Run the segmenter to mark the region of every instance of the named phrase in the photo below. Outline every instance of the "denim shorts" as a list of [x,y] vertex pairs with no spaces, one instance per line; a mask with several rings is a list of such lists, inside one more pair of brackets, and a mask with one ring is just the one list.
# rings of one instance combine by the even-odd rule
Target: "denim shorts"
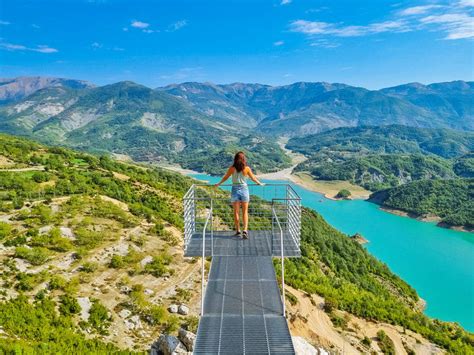
[[237,186],[232,186],[231,195],[231,202],[249,202],[250,197],[249,196],[249,190],[247,185],[235,185]]

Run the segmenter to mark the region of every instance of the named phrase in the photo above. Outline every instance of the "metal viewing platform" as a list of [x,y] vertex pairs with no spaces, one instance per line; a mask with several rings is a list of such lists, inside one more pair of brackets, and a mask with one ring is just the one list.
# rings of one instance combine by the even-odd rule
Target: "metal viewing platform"
[[[233,235],[233,212],[230,200],[230,185],[224,185],[222,190],[208,185],[193,185],[183,198],[185,230],[184,240],[185,256],[193,257],[198,256],[202,257],[202,294],[201,313],[194,354],[295,354],[285,315],[284,268],[284,257],[300,257],[300,241],[301,207],[300,198],[289,184],[270,184],[263,186],[249,185],[251,196],[249,208],[249,239],[245,240]],[[272,258],[277,256],[281,261],[281,291],[278,285]],[[206,257],[213,257],[206,286],[204,262]]]

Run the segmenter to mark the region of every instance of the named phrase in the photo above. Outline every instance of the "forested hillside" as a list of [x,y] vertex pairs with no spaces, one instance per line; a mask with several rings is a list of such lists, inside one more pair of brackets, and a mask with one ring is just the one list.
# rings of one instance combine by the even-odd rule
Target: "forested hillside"
[[442,223],[451,226],[463,226],[470,230],[474,229],[474,179],[451,179],[449,180],[430,180],[413,182],[408,184],[375,193],[371,196],[371,200],[387,207],[405,211],[417,217],[424,217],[432,215],[440,217]]
[[349,157],[343,153],[334,153],[330,154],[318,154],[307,161],[297,166],[295,171],[308,171],[314,178],[324,180],[346,180],[370,190],[375,191],[390,187],[398,186],[415,180],[436,179],[447,179],[456,177],[452,162],[436,156],[428,156],[417,154],[369,154],[360,156],[354,155]]
[[258,170],[266,172],[287,167],[288,161],[280,147],[273,141],[264,141],[251,132],[242,131],[233,121],[215,118],[201,113],[186,102],[169,94],[130,82],[120,82],[115,84],[94,88],[50,87],[37,91],[18,103],[14,103],[0,108],[0,131],[24,136],[28,136],[49,144],[67,146],[92,152],[107,153],[114,153],[127,156],[136,161],[179,163],[185,168],[195,168],[200,171],[206,170],[196,162],[210,155],[221,155],[230,149],[251,151]]
[[[118,350],[146,350],[161,332],[173,333],[180,325],[195,330],[199,301],[199,265],[183,258],[181,243],[181,198],[193,180],[162,170],[116,162],[106,157],[98,157],[61,148],[50,148],[22,139],[0,134],[0,246],[2,276],[0,310],[0,324],[3,334],[0,340],[0,350],[6,352],[114,352]],[[326,308],[336,326],[343,323],[333,311],[338,308],[371,320],[401,325],[416,332],[453,353],[468,354],[474,351],[474,338],[457,325],[432,320],[415,310],[419,300],[415,291],[353,240],[333,229],[316,213],[305,209],[303,216],[302,259],[286,260],[287,282],[299,289],[324,296],[332,307]],[[187,302],[190,306],[190,314],[185,316],[169,314],[166,308],[172,302]]]
[[330,151],[359,153],[380,153],[384,154],[401,153],[411,153],[432,154],[446,158],[451,158],[460,156],[474,150],[474,132],[457,131],[446,129],[435,129],[421,128],[397,125],[383,126],[344,127],[306,137],[290,139],[287,145],[289,149],[297,151],[309,156],[324,151]]

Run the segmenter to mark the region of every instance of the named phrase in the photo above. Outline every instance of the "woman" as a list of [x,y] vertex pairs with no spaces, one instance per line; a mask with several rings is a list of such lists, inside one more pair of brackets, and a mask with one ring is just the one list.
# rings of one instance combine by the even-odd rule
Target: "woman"
[[[246,181],[248,177],[258,185],[263,185],[255,176],[252,171],[247,165],[245,156],[243,152],[238,152],[235,156],[233,165],[229,168],[224,176],[219,183],[215,184],[216,188],[223,183],[232,175],[232,182],[231,201],[233,205],[234,220],[236,231],[235,236],[241,236],[245,239],[248,239],[248,221],[249,191]],[[243,222],[243,230],[241,234],[240,230],[240,224],[239,219],[240,207],[242,208]]]

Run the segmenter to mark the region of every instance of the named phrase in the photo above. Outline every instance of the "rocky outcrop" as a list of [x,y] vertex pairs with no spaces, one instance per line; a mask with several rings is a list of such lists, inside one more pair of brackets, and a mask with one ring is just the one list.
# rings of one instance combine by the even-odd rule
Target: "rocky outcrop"
[[179,331],[178,337],[180,340],[185,346],[188,351],[193,351],[196,338],[195,334],[189,331],[182,328]]
[[293,336],[292,339],[295,350],[296,355],[329,355],[329,352],[322,348],[317,348],[312,345],[308,342],[302,337],[297,336]]
[[162,334],[155,343],[151,346],[150,355],[169,355],[186,354],[190,354],[184,345],[180,341],[177,337],[170,335]]

